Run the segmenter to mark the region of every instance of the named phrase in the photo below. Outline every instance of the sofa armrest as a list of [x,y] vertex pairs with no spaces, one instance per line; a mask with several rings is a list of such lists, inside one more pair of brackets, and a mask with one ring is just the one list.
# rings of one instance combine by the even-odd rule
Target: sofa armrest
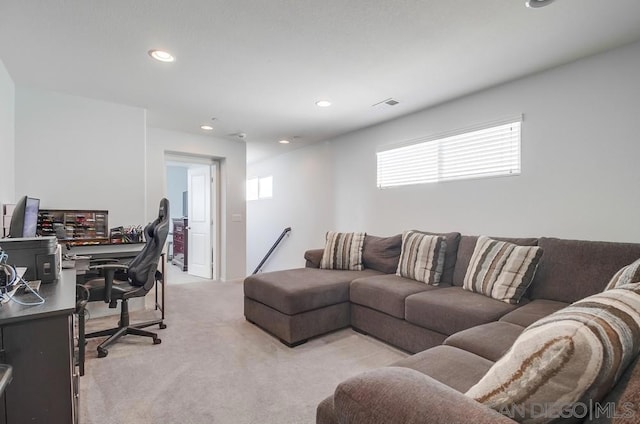
[[306,261],[306,268],[319,268],[322,258],[325,249],[313,249],[305,251],[304,257]]
[[336,416],[341,424],[357,423],[368,424],[378,423],[429,424],[465,424],[469,423],[486,424],[514,424],[515,422],[508,418],[428,376],[409,368],[393,367],[387,367],[363,373],[345,381],[336,388],[334,395],[334,404]]

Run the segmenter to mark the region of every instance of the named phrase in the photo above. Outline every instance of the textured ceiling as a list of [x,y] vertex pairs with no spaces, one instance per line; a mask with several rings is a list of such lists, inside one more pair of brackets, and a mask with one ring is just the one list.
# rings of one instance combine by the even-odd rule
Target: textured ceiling
[[[0,57],[16,83],[146,108],[150,126],[201,133],[199,126],[215,117],[213,136],[239,139],[229,134],[245,132],[249,162],[396,117],[500,83],[640,39],[640,0],[558,0],[543,9],[526,9],[523,0],[322,0],[0,0]],[[154,47],[168,50],[178,58],[172,65],[151,61],[146,52]],[[400,102],[397,106],[371,106],[392,96]],[[322,109],[313,104],[319,99],[330,99],[334,106]],[[294,139],[286,147],[275,142],[282,138]]]

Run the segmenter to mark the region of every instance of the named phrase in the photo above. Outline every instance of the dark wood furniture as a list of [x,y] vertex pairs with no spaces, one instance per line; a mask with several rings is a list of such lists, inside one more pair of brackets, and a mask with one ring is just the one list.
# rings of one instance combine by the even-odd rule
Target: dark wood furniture
[[172,264],[176,265],[181,267],[182,271],[187,271],[188,267],[188,218],[175,218],[172,220],[173,224],[173,251]]
[[[41,285],[40,293],[45,300],[45,304],[34,306],[24,306],[11,301],[0,305],[0,361],[13,367],[13,379],[7,387],[0,401],[0,423],[14,424],[31,423],[77,423],[78,376],[75,371],[74,361],[73,316],[76,304],[75,274],[63,271],[61,279],[54,283]],[[18,298],[23,302],[29,301],[30,297],[22,296]]]

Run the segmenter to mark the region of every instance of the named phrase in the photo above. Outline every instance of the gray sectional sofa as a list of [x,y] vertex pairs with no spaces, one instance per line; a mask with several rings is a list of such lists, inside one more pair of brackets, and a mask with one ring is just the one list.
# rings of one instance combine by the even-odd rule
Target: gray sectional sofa
[[[244,281],[246,318],[291,346],[305,342],[308,338],[349,326],[414,354],[390,366],[354,377],[340,384],[333,395],[321,402],[317,410],[317,423],[376,423],[381,422],[416,423],[497,423],[514,421],[464,395],[509,349],[527,326],[583,298],[601,292],[616,272],[640,258],[640,244],[569,240],[550,238],[500,239],[521,245],[541,247],[543,253],[533,280],[523,299],[517,304],[509,304],[462,288],[463,281],[478,237],[446,233],[447,246],[441,283],[436,287],[395,275],[402,240],[400,235],[385,238],[366,235],[363,249],[364,271],[342,271],[318,269],[323,249],[305,252],[306,268],[260,274],[249,277]],[[627,421],[611,413],[588,417],[587,422],[640,422],[640,366],[636,359],[604,400],[618,406],[618,412],[633,405],[635,411]]]

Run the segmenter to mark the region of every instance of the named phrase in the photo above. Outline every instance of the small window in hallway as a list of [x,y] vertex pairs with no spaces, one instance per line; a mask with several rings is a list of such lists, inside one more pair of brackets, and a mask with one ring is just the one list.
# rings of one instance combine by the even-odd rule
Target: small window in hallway
[[273,176],[266,176],[268,177],[252,178],[247,180],[246,195],[247,201],[262,199],[271,198],[273,194]]

